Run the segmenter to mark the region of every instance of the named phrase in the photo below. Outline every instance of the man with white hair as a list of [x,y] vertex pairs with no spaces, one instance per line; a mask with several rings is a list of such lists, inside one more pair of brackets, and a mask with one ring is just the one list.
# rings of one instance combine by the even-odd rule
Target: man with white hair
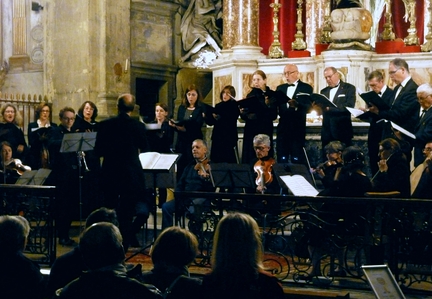
[[415,133],[416,138],[414,142],[414,166],[416,167],[422,163],[424,159],[423,150],[427,142],[432,139],[432,109],[430,109],[432,105],[432,86],[428,83],[420,85],[417,89],[417,99],[420,104],[421,108],[420,118],[416,128]]

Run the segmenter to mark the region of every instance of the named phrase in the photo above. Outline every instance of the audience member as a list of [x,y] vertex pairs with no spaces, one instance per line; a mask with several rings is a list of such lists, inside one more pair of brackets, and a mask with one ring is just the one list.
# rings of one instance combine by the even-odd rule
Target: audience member
[[426,142],[432,139],[432,108],[431,110],[432,102],[432,86],[429,84],[421,84],[417,89],[417,97],[419,102],[422,109],[420,116],[419,122],[415,129],[415,134],[416,138],[414,141],[414,166],[416,167],[424,162],[424,150]]
[[262,262],[263,258],[263,246],[261,242],[261,233],[255,220],[250,215],[239,213],[229,213],[222,218],[218,224],[214,235],[213,244],[213,250],[211,260],[212,272],[203,278],[202,290],[201,297],[210,299],[217,298],[235,299],[239,298],[280,299],[285,298],[283,290],[277,279],[270,274],[264,271]]
[[[51,268],[48,284],[48,288],[49,294],[53,295],[56,290],[65,286],[70,282],[79,277],[84,271],[89,270],[82,259],[82,255],[79,246],[76,246],[73,250],[62,255],[57,258]],[[87,218],[85,224],[85,229],[96,223],[103,222],[108,222],[118,226],[117,216],[115,210],[113,210],[102,207],[92,212]]]
[[233,86],[227,85],[222,90],[220,94],[220,100],[222,101],[215,105],[214,112],[212,115],[207,115],[206,122],[209,125],[214,125],[212,132],[210,157],[213,163],[220,163],[224,162],[229,163],[238,163],[237,146],[238,137],[237,126],[237,122],[239,115],[239,110],[238,105],[235,99],[236,92]]
[[326,96],[335,106],[321,107],[316,108],[317,103],[313,104],[315,110],[322,111],[322,123],[321,136],[323,155],[323,161],[325,158],[324,147],[331,141],[339,141],[343,143],[347,146],[350,146],[353,135],[353,132],[351,120],[351,115],[345,107],[354,107],[356,99],[356,87],[341,80],[339,73],[335,67],[326,67],[324,70],[324,76],[328,86],[322,89],[320,93]]
[[[194,161],[188,164],[176,186],[175,191],[207,191],[212,192],[214,189],[211,179],[210,161],[207,156],[207,145],[203,140],[197,139],[192,142],[192,150],[191,150]],[[194,199],[189,199],[185,202],[176,203],[176,199],[166,202],[162,207],[162,228],[164,229],[173,225],[173,216],[176,210],[176,204],[179,205],[179,209],[186,208],[190,214],[199,214],[202,209],[202,206],[207,202],[205,198],[192,198]]]
[[27,144],[25,140],[24,134],[20,127],[23,123],[22,117],[20,113],[15,106],[10,103],[7,103],[1,107],[0,113],[2,118],[2,122],[0,125],[0,142],[7,141],[11,144],[13,158],[14,157],[21,160],[25,162],[26,155],[27,151]]
[[410,175],[409,164],[398,142],[392,138],[388,138],[381,141],[379,149],[380,154],[379,169],[372,179],[373,191],[382,192],[399,191],[402,198],[410,198]]
[[150,252],[154,268],[148,272],[143,272],[142,277],[142,282],[153,285],[159,289],[162,293],[169,293],[168,297],[173,299],[178,298],[201,298],[199,292],[201,284],[200,279],[190,278],[188,266],[193,262],[198,250],[198,242],[195,236],[187,230],[179,227],[170,227],[163,231],[156,240]]
[[277,161],[280,163],[286,163],[290,159],[292,163],[305,163],[306,161],[303,149],[305,145],[306,127],[306,114],[310,112],[311,107],[310,103],[298,100],[297,94],[302,93],[312,94],[313,88],[309,84],[302,82],[299,78],[299,74],[298,67],[293,64],[287,64],[284,69],[284,76],[286,83],[278,86],[276,91],[280,91],[288,97],[288,101],[278,105],[279,122],[277,128],[277,140],[276,145]]
[[88,267],[88,271],[84,272],[80,277],[74,280],[61,289],[56,291],[56,297],[60,298],[93,299],[118,298],[126,298],[130,299],[141,298],[157,298],[146,286],[135,279],[127,277],[127,271],[124,264],[125,254],[122,244],[123,240],[119,230],[114,224],[106,222],[100,222],[92,225],[85,230],[82,235],[79,246],[84,263]]
[[[254,102],[255,104],[245,108],[242,103],[239,103],[240,107],[240,116],[245,122],[243,138],[242,159],[242,164],[248,164],[255,159],[255,153],[253,147],[253,138],[259,134],[265,134],[270,137],[271,145],[273,142],[273,122],[277,117],[277,94],[267,86],[267,76],[263,71],[258,70],[253,73],[252,80],[252,89],[247,96],[248,100]],[[274,152],[272,148],[269,154],[273,156]]]
[[30,228],[28,221],[24,218],[20,216],[0,216],[0,263],[1,267],[0,276],[0,298],[11,299],[39,299],[44,298],[45,292],[45,282],[38,265],[23,255],[23,251],[26,246]]

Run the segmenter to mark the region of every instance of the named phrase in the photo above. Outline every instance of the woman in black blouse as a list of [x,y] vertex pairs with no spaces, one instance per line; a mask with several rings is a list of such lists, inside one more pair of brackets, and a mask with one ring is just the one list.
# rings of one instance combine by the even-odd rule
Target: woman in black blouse
[[229,85],[224,87],[220,94],[220,102],[215,106],[214,113],[207,115],[206,119],[207,125],[214,125],[212,134],[211,155],[210,157],[212,162],[217,163],[225,162],[228,163],[236,163],[237,159],[236,155],[238,135],[237,130],[237,122],[239,115],[239,110],[237,102],[234,99],[236,92],[233,86]]
[[2,122],[0,125],[0,142],[5,141],[9,142],[12,148],[12,156],[18,159],[24,160],[27,148],[27,146],[22,129],[20,127],[23,121],[21,115],[17,110],[15,106],[7,102],[1,109]]

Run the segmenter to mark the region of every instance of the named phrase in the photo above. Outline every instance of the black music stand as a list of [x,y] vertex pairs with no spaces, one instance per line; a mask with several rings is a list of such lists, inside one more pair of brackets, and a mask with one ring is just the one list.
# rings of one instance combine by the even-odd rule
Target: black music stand
[[64,134],[61,145],[60,153],[65,153],[76,152],[77,156],[78,165],[79,187],[79,203],[80,231],[82,228],[82,181],[83,177],[81,169],[82,169],[82,159],[84,162],[85,167],[87,170],[87,165],[85,161],[84,152],[85,151],[93,150],[95,145],[97,132],[85,132],[81,133],[72,133]]
[[152,245],[157,236],[157,216],[156,193],[156,188],[164,188],[175,187],[176,182],[175,179],[176,176],[174,171],[171,179],[167,181],[163,176],[173,171],[177,162],[181,155],[182,154],[164,154],[153,152],[149,152],[145,153],[141,153],[139,156],[142,167],[145,174],[145,184],[147,188],[153,188],[153,194],[151,212],[153,215],[153,241],[150,245],[144,246],[138,251],[127,258],[126,261],[141,253],[144,254],[144,251]]
[[41,169],[37,170],[27,171],[22,174],[15,183],[15,185],[43,185],[43,184],[51,173],[50,169],[39,168]]
[[[254,176],[251,169],[250,165],[246,164],[222,163],[215,163],[211,165],[211,170],[213,178],[214,188],[223,188],[225,192],[227,190],[230,192],[236,192],[237,189],[243,189],[243,193],[246,193],[245,189],[255,189],[256,187]],[[222,201],[218,199],[218,209],[221,216],[223,211]]]

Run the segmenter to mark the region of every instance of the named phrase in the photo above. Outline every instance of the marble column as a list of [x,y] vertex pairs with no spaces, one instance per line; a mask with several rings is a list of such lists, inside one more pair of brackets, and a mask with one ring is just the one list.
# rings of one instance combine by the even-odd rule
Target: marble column
[[259,45],[258,39],[259,17],[259,0],[246,0],[242,1],[234,0],[223,1],[223,49],[222,54],[232,53],[232,55],[242,58],[250,59],[259,56],[264,56],[260,53],[262,49]]
[[13,22],[12,23],[13,45],[12,50],[13,52],[10,58],[10,63],[12,67],[17,66],[21,66],[29,62],[29,57],[27,53],[27,45],[26,38],[27,40],[26,31],[27,27],[26,12],[26,0],[13,0],[12,15]]

